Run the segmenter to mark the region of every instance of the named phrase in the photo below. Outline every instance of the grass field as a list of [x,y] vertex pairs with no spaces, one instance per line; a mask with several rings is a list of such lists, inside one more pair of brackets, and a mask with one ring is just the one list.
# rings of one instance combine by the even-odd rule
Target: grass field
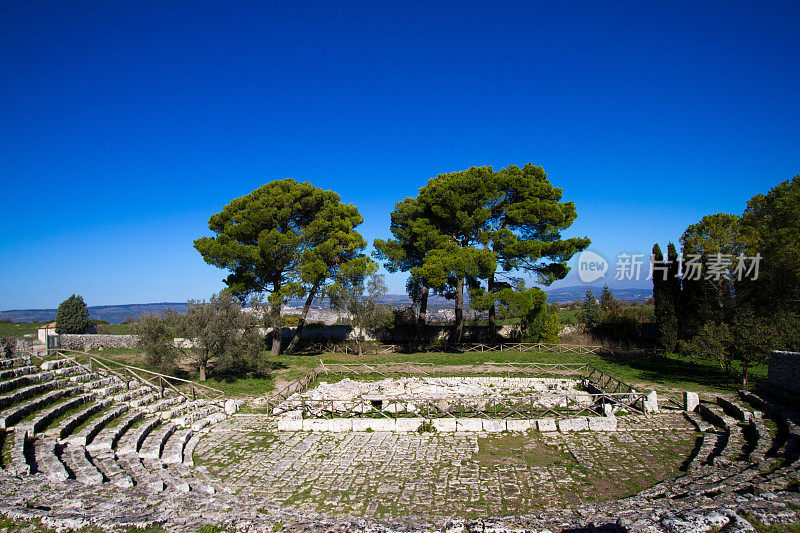
[[[589,364],[619,379],[640,390],[656,390],[660,392],[676,394],[685,390],[695,391],[712,395],[721,392],[730,393],[741,387],[738,383],[727,380],[718,365],[713,361],[695,360],[673,354],[653,356],[622,356],[583,354],[521,353],[513,351],[480,353],[431,353],[368,355],[323,353],[312,355],[283,355],[266,360],[271,368],[268,377],[230,375],[222,376],[211,376],[204,384],[221,390],[227,395],[233,397],[250,397],[264,395],[288,382],[298,379],[321,363],[401,363],[416,362],[459,367],[489,362],[503,363],[508,362],[573,363]],[[144,364],[143,357],[135,350],[120,349],[97,352],[98,355],[131,365],[151,369]],[[752,370],[752,382],[764,380],[766,376],[766,366],[762,365]],[[181,376],[195,381],[198,377],[190,372]],[[319,378],[324,381],[333,381],[339,379],[331,375]],[[464,374],[464,369],[454,370],[453,374]]]
[[10,337],[21,338],[27,334],[36,334],[39,327],[41,327],[48,323],[14,323],[0,322],[0,337]]
[[[12,337],[21,338],[27,334],[36,334],[38,329],[50,322],[33,323],[25,322],[12,323],[0,322],[0,337]],[[124,335],[131,334],[131,324],[100,324],[98,327],[98,333],[103,334],[109,334]]]

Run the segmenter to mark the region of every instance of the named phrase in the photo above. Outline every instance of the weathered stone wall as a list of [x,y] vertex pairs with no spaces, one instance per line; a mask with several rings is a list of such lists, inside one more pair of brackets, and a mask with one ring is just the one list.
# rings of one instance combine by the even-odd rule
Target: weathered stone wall
[[30,343],[23,339],[11,337],[0,337],[0,357],[6,357],[21,356],[27,354],[30,350]]
[[61,347],[65,349],[81,350],[111,349],[116,348],[135,348],[137,337],[133,335],[117,335],[95,334],[61,334],[60,339]]
[[800,395],[800,353],[792,352],[774,351],[770,357],[768,369],[768,384]]

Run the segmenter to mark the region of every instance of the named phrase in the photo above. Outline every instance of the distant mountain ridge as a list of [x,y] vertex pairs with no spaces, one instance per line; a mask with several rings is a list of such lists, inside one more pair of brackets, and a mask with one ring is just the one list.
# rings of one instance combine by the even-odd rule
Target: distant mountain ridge
[[[130,317],[136,317],[149,313],[159,314],[168,309],[174,310],[178,312],[185,312],[187,303],[165,302],[158,303],[93,306],[89,307],[90,318],[106,321],[110,323],[121,323]],[[29,309],[27,310],[12,310],[0,311],[0,320],[9,319],[14,322],[43,322],[55,320],[56,309]],[[566,303],[585,298],[586,289],[592,289],[598,298],[602,290],[602,286],[572,286],[545,290],[548,295],[548,302]],[[619,299],[629,301],[643,301],[652,296],[652,289],[622,288],[611,288],[612,294]],[[404,295],[387,295],[383,298],[383,302],[394,307],[404,307],[411,304],[409,297]],[[429,300],[429,310],[434,310],[444,308],[452,308],[454,302],[433,294]],[[305,301],[301,299],[295,299],[286,304],[290,307],[301,307]],[[469,302],[469,296],[465,294],[465,303]]]

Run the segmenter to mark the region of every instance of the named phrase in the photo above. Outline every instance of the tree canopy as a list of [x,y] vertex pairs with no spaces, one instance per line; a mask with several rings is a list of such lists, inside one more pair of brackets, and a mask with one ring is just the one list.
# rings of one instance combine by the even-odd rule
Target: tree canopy
[[79,334],[83,333],[89,324],[88,318],[89,312],[83,298],[79,295],[72,294],[71,296],[59,304],[56,315],[56,332],[59,334]]
[[[589,246],[589,238],[562,239],[561,233],[573,223],[577,215],[573,202],[561,202],[562,190],[552,186],[542,168],[527,163],[522,169],[512,165],[498,172],[487,166],[438,175],[421,188],[418,197],[409,202],[420,221],[419,227],[411,225],[409,233],[395,232],[398,243],[394,249],[408,251],[401,258],[412,257],[420,263],[409,268],[421,280],[456,300],[456,321],[453,338],[459,341],[463,328],[463,293],[465,284],[483,301],[482,291],[489,291],[491,323],[499,291],[510,287],[508,283],[497,284],[496,276],[518,271],[534,275],[539,283],[548,284],[565,276],[569,270],[567,262],[575,253]],[[424,257],[416,252],[418,243],[423,243]],[[409,266],[398,260],[397,268]],[[481,283],[486,280],[486,289]]]
[[340,203],[340,196],[332,191],[320,189],[307,182],[300,183],[292,179],[271,181],[249,194],[232,201],[209,220],[209,227],[217,236],[197,239],[193,244],[207,263],[231,271],[224,281],[235,295],[242,299],[253,293],[268,293],[269,313],[269,324],[273,329],[272,355],[277,355],[281,345],[281,331],[280,308],[289,298],[308,295],[312,299],[326,279],[343,263],[360,255],[367,244],[355,229],[363,220],[355,206]]

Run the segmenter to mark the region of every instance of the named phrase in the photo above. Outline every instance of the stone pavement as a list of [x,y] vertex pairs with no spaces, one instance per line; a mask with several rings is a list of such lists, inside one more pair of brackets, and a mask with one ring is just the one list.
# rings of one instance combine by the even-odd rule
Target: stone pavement
[[446,515],[457,514],[463,517],[524,513],[548,507],[609,500],[630,495],[667,477],[678,474],[678,468],[690,454],[696,439],[691,427],[680,415],[666,414],[649,418],[624,416],[619,422],[629,431],[609,433],[583,432],[569,434],[507,433],[500,434],[460,433],[438,434],[278,432],[274,421],[259,415],[239,415],[221,423],[200,441],[194,453],[195,463],[240,493],[264,495],[274,502],[307,511],[338,515],[373,516]]

